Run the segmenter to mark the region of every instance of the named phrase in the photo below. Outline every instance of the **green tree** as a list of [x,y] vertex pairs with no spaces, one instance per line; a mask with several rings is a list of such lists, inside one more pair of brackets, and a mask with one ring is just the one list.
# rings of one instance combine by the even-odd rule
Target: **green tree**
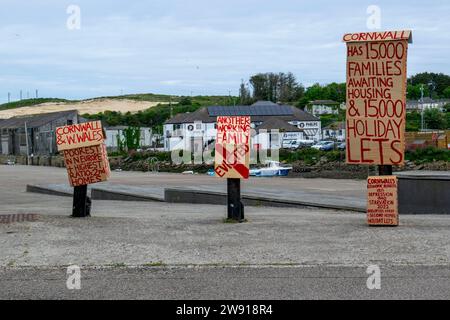
[[434,108],[430,108],[424,111],[424,121],[427,129],[446,129],[447,127],[447,119],[445,114],[438,109]]
[[450,86],[448,87],[445,89],[444,89],[443,93],[443,97],[447,99],[450,99]]
[[[427,96],[435,94],[437,98],[438,97],[444,97],[444,90],[450,87],[450,76],[446,75],[442,73],[435,73],[423,72],[425,73],[420,73],[410,77],[409,82],[412,85],[426,84],[424,86],[431,90]],[[433,86],[429,86],[432,82]]]

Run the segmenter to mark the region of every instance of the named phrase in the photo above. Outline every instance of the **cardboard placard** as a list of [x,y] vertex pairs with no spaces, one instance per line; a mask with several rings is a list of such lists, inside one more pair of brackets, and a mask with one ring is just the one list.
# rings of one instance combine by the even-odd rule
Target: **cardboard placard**
[[72,187],[90,184],[105,181],[110,177],[110,167],[107,155],[106,145],[104,143],[104,137],[101,122],[99,121],[90,122],[65,126],[56,128],[56,139],[58,148],[63,154],[70,184]]
[[368,196],[367,213],[367,220],[369,225],[374,226],[398,226],[399,222],[398,213],[398,180],[396,176],[374,176],[367,179]]
[[56,142],[58,150],[59,151],[83,147],[98,145],[104,142],[104,137],[102,128],[101,121],[93,121],[84,123],[65,126],[56,128]]
[[98,144],[98,145],[65,150],[63,151],[65,163],[69,178],[70,185],[74,187],[77,186],[90,184],[105,181],[110,177],[110,168],[105,144]]
[[250,116],[219,116],[217,119],[217,131],[215,149],[215,172],[218,177],[223,178],[239,178],[248,179],[249,175],[250,149]]
[[411,37],[411,31],[393,31],[391,32],[368,33],[346,34],[343,40],[347,42],[347,99],[346,122],[347,150],[346,163],[351,164],[384,165],[404,165],[406,107],[406,74],[408,42]]

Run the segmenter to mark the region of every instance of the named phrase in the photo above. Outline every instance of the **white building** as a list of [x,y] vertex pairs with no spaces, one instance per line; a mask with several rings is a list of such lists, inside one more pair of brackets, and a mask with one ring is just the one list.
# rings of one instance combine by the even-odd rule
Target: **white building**
[[[321,138],[321,123],[319,119],[308,113],[302,110],[292,106],[278,104],[266,101],[260,101],[250,106],[214,106],[202,108],[194,112],[179,114],[166,121],[164,125],[164,149],[168,151],[180,149],[183,150],[199,151],[215,141],[216,135],[216,124],[217,116],[250,116],[252,129],[255,129],[251,144],[258,144],[259,140],[266,141],[266,137],[257,138],[259,127],[264,128],[264,124],[274,130],[278,125],[281,134],[280,139],[293,139],[301,133],[302,140],[308,140],[319,141]],[[266,142],[261,142],[260,148],[266,147]],[[272,141],[277,141],[275,135]],[[274,118],[278,124],[274,123]]]
[[330,140],[341,141],[345,141],[346,137],[346,127],[344,122],[335,122],[322,129],[322,140]]
[[[107,148],[117,149],[118,145],[118,137],[123,140],[124,138],[123,131],[129,127],[126,126],[116,126],[112,127],[105,127],[106,137],[106,141],[105,141]],[[152,133],[152,129],[147,127],[140,127],[140,147],[148,147],[153,146],[156,142],[156,136]]]
[[339,113],[340,105],[339,103],[331,100],[314,100],[316,101],[312,101],[306,106],[306,110],[310,113],[315,116],[318,116],[326,114],[337,114]]
[[406,105],[406,109],[411,111],[413,110],[420,111],[423,109],[425,110],[431,108],[437,108],[442,109],[445,105],[450,104],[450,100],[448,99],[444,99],[436,100],[429,98],[431,97],[426,97],[422,99],[424,100],[408,100]]

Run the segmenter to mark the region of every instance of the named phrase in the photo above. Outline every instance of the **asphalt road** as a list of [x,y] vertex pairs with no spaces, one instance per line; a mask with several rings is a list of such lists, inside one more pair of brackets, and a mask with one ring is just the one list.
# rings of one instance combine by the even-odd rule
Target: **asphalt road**
[[[67,179],[64,169],[32,167],[0,167],[0,198],[0,215],[35,214],[38,220],[0,224],[0,299],[450,299],[450,260],[449,217],[433,215],[401,216],[399,228],[368,228],[364,214],[351,212],[302,208],[247,207],[246,212],[247,224],[228,224],[223,222],[226,212],[224,206],[111,201],[95,201],[91,219],[69,219],[72,203],[71,198],[25,193],[26,183],[61,183]],[[365,190],[359,181],[287,179],[274,179],[267,188],[296,187],[318,192],[345,195]],[[141,173],[116,173],[110,182],[120,184],[138,182],[142,185],[162,184],[166,185],[187,184],[191,178],[194,184],[205,185],[218,182],[205,176],[189,177],[178,175],[153,176]],[[66,286],[67,275],[64,265],[81,264],[81,290],[68,290]],[[368,290],[366,283],[369,276],[366,272],[368,265],[379,265],[381,269],[381,290]],[[263,187],[264,180],[254,180],[255,187]]]
[[236,299],[276,300],[281,299],[450,299],[450,266],[412,266],[380,267],[381,275],[381,289],[368,289],[367,284],[368,275],[365,267],[329,266],[287,266],[265,267],[153,267],[127,268],[121,267],[81,269],[81,290],[68,290],[66,284],[67,279],[66,268],[46,269],[33,268],[19,269],[0,269],[0,299],[185,299],[189,300]]

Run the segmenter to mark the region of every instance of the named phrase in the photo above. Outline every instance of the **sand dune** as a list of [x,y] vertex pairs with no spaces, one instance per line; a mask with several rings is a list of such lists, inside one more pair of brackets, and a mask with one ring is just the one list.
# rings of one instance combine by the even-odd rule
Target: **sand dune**
[[93,100],[87,100],[78,102],[64,103],[45,103],[33,106],[0,111],[0,119],[4,119],[16,116],[45,113],[70,110],[78,110],[80,114],[93,114],[106,111],[120,111],[124,113],[129,111],[133,113],[138,111],[147,109],[155,106],[161,102],[136,101],[134,100],[108,99],[95,99]]

